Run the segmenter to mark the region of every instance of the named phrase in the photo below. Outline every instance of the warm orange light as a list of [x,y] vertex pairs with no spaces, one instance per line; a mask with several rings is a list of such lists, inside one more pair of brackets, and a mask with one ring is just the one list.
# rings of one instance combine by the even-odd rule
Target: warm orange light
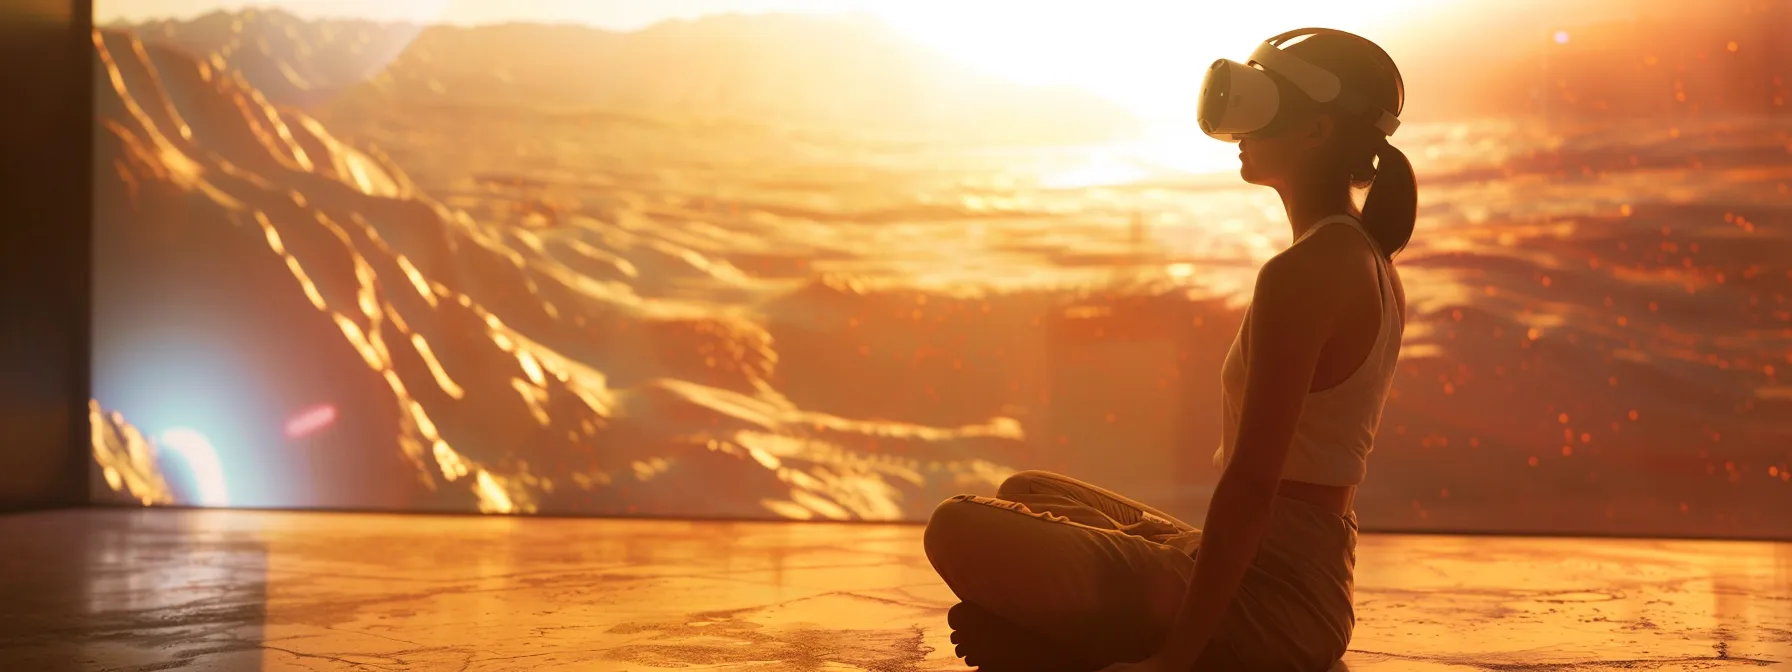
[[1269,0],[1230,7],[1220,21],[1205,4],[1180,0],[1141,0],[1107,5],[1098,9],[1088,3],[1043,3],[1020,0],[989,0],[973,3],[915,2],[907,0],[871,0],[866,8],[901,30],[963,62],[997,75],[1022,82],[1077,86],[1117,101],[1148,117],[1185,113],[1194,103],[1191,69],[1223,57],[1243,59],[1259,41],[1299,25],[1335,27],[1372,36],[1427,8],[1452,4],[1458,0],[1391,0],[1353,4],[1314,0]]
[[[837,13],[848,10],[871,15],[951,58],[987,73],[1020,83],[1076,87],[1106,97],[1152,119],[1180,118],[1193,108],[1200,69],[1216,58],[1244,59],[1262,39],[1299,26],[1326,26],[1378,38],[1430,14],[1429,9],[1464,4],[1459,0],[1379,0],[1373,3],[1340,3],[1329,0],[1263,0],[1235,5],[1218,15],[1207,4],[1177,0],[1133,0],[1097,7],[1092,3],[997,0],[957,3],[928,0],[707,0],[701,3],[630,0],[507,3],[442,0],[392,0],[376,3],[320,3],[313,0],[263,0],[252,4],[312,17],[320,13],[319,5],[358,5],[351,14],[380,21],[443,22],[461,24],[523,22],[583,23],[609,29],[634,30],[659,22],[720,13]],[[175,15],[195,4],[188,0],[112,0],[100,4],[98,21]]]

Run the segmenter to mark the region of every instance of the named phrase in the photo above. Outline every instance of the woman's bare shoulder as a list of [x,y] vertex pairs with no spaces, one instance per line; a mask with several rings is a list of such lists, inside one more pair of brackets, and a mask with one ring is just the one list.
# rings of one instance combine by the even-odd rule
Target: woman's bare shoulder
[[1278,280],[1295,282],[1330,282],[1342,277],[1336,274],[1368,269],[1371,273],[1374,268],[1374,248],[1365,236],[1346,225],[1323,226],[1273,257],[1264,266],[1264,270],[1277,269],[1271,275]]
[[1298,304],[1306,309],[1336,303],[1349,284],[1336,281],[1348,274],[1358,263],[1336,234],[1322,229],[1269,259],[1258,272],[1254,290],[1253,304],[1269,301]]

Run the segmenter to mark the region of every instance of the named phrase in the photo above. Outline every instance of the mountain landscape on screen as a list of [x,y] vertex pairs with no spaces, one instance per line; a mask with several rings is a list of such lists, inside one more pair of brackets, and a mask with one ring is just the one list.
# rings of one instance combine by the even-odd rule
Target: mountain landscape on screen
[[[1138,152],[1154,132],[1126,110],[1084,93],[1026,87],[975,73],[868,19],[718,16],[621,33],[569,26],[410,27],[245,11],[96,30],[95,491],[122,502],[519,513],[922,520],[947,495],[988,490],[1014,469],[1046,468],[1112,484],[1196,520],[1214,481],[1219,361],[1239,324],[1255,268],[1287,242],[1273,194]],[[1432,112],[1400,133],[1425,185],[1417,238],[1400,259],[1411,302],[1403,367],[1358,509],[1383,528],[1757,534],[1784,531],[1789,441],[1792,296],[1792,120],[1777,101],[1784,59],[1717,64],[1729,41],[1716,28],[1652,47],[1657,62],[1720,69],[1737,82],[1621,92],[1578,69],[1559,86],[1585,114],[1563,115],[1528,103],[1527,52],[1467,71],[1518,93],[1498,106]],[[1562,46],[1600,43],[1589,27]]]

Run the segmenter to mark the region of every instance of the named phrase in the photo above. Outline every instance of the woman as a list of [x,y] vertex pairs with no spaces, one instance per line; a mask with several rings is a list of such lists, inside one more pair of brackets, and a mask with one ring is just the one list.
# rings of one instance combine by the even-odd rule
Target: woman
[[[1224,467],[1201,529],[1137,502],[1064,476],[1022,471],[1002,484],[994,497],[958,496],[940,505],[926,528],[924,547],[935,569],[964,602],[949,615],[961,656],[985,670],[1100,670],[1134,672],[1205,670],[1327,670],[1344,655],[1354,626],[1352,593],[1357,525],[1352,506],[1395,369],[1405,319],[1404,292],[1390,261],[1411,237],[1416,213],[1416,185],[1409,161],[1387,142],[1404,102],[1398,68],[1380,48],[1358,35],[1307,28],[1270,39],[1246,65],[1221,60],[1209,73],[1201,111],[1203,129],[1218,138],[1240,141],[1243,180],[1277,190],[1285,206],[1294,243],[1261,267],[1248,313],[1223,366],[1223,442],[1216,460]],[[1359,211],[1352,188],[1369,188]]]

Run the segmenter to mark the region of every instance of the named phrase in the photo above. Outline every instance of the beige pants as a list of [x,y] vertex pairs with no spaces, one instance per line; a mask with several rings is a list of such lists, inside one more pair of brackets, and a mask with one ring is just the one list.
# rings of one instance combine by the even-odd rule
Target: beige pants
[[[935,569],[958,597],[1055,641],[1094,664],[1139,660],[1158,650],[1180,608],[1193,571],[1201,531],[1166,514],[1094,486],[1047,472],[1020,472],[1001,485],[995,498],[966,495],[950,498],[937,508],[924,531],[925,552]],[[1354,515],[1342,516],[1301,501],[1278,496],[1267,533],[1218,634],[1208,646],[1196,670],[1327,671],[1344,653],[1354,625],[1352,593],[1357,527]]]

